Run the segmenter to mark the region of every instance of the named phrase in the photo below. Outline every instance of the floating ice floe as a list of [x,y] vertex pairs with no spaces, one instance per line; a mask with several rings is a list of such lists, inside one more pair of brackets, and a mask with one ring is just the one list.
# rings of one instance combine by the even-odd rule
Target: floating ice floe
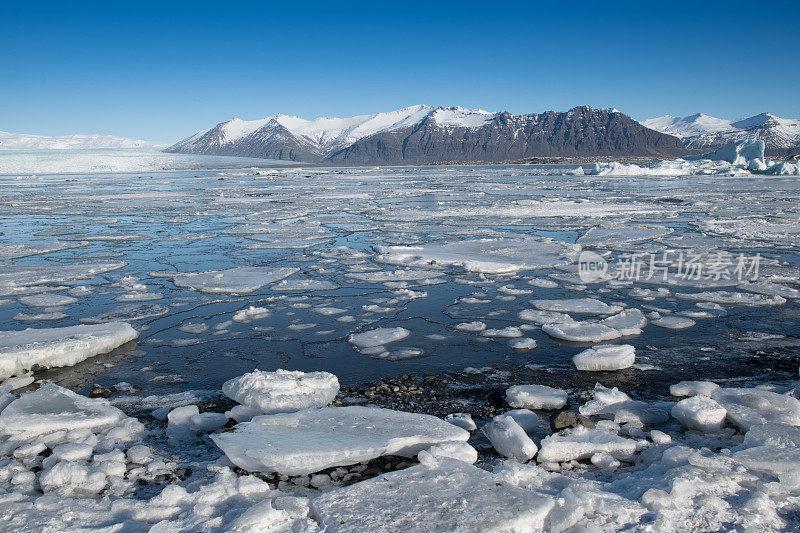
[[542,325],[550,323],[556,323],[569,322],[573,320],[568,314],[551,311],[544,311],[536,309],[524,309],[518,313],[518,317],[522,320],[533,323],[538,325]]
[[50,293],[42,293],[19,298],[19,302],[24,305],[31,307],[56,307],[70,305],[78,302],[77,298],[69,296]]
[[624,310],[617,314],[611,316],[600,321],[600,323],[617,330],[624,336],[638,335],[642,333],[642,328],[646,326],[648,321],[643,312],[635,308]]
[[390,473],[318,496],[312,502],[313,511],[327,532],[334,533],[386,532],[401,530],[411,533],[427,533],[433,531],[473,532],[486,531],[538,531],[543,529],[546,519],[554,504],[552,498],[501,482],[495,475],[458,460],[433,457],[420,464],[401,471]]
[[575,342],[598,342],[615,340],[622,337],[622,333],[618,330],[597,322],[583,321],[573,321],[571,322],[566,322],[546,324],[542,326],[542,331],[548,335],[557,339]]
[[635,440],[621,437],[600,429],[592,429],[582,426],[578,426],[544,438],[541,442],[537,460],[541,463],[557,463],[583,459],[589,459],[596,454],[606,453],[618,460],[628,460],[632,458],[637,449],[637,444]]
[[223,394],[245,406],[256,409],[265,414],[296,411],[313,407],[323,407],[332,402],[339,390],[339,383],[336,376],[327,372],[309,372],[280,370],[269,372],[256,370],[225,382],[222,387]]
[[138,333],[127,323],[113,322],[100,325],[82,325],[59,328],[29,329],[21,331],[8,331],[0,332],[0,380],[36,367],[45,368],[72,366],[90,357],[109,352],[122,345],[138,338]]
[[719,431],[723,427],[727,413],[726,409],[709,397],[701,395],[697,395],[680,401],[671,409],[671,415],[689,429],[704,432]]
[[791,396],[754,388],[721,388],[712,393],[711,398],[727,410],[727,417],[734,424],[746,431],[753,425],[775,422],[796,426],[800,426],[800,401]]
[[620,312],[624,309],[618,305],[610,305],[593,298],[572,298],[574,299],[552,300],[531,300],[531,304],[538,309],[544,311],[550,311],[568,313],[576,313],[606,315],[612,315]]
[[542,268],[571,263],[575,261],[580,250],[580,246],[552,240],[529,237],[519,238],[479,239],[421,246],[378,246],[376,261],[397,265],[407,265],[419,268],[455,268],[470,272],[493,274],[505,273]]
[[237,267],[232,269],[194,273],[189,273],[173,275],[172,279],[176,286],[191,289],[210,294],[249,294],[271,283],[284,279],[299,271],[299,269],[291,267]]
[[749,306],[769,306],[782,305],[786,303],[786,299],[783,296],[725,291],[705,291],[696,293],[677,293],[674,295],[678,298],[691,301],[708,302],[724,305]]
[[509,405],[515,408],[538,409],[559,409],[566,404],[568,397],[566,391],[543,385],[532,384],[530,385],[516,385],[509,387],[506,391],[506,399]]
[[576,240],[579,245],[600,248],[614,247],[622,244],[639,243],[647,241],[670,234],[674,230],[662,226],[646,225],[633,225],[628,224],[616,226],[604,226],[592,228]]
[[231,432],[215,434],[211,437],[235,465],[252,472],[276,472],[289,475],[308,474],[332,467],[350,465],[385,455],[398,455],[410,457],[436,444],[452,441],[468,441],[469,432],[433,416],[396,411],[374,407],[349,406],[305,410],[294,413],[259,416],[239,425]]
[[535,340],[530,338],[517,338],[519,339],[514,339],[509,342],[509,346],[513,349],[518,350],[531,350],[536,348],[537,344]]
[[396,327],[392,328],[378,328],[364,332],[351,334],[347,339],[350,343],[359,348],[373,348],[404,339],[410,335],[410,331],[401,327]]
[[651,321],[652,324],[659,327],[676,330],[686,329],[692,327],[696,324],[695,321],[688,317],[673,315],[666,315]]
[[619,424],[626,423],[639,426],[667,421],[670,417],[669,408],[673,404],[659,403],[650,403],[632,400],[626,393],[619,391],[617,387],[609,389],[597,383],[593,391],[593,399],[580,406],[578,411],[584,416],[598,416],[605,419],[610,419]]
[[523,334],[520,328],[513,326],[509,326],[501,329],[486,329],[481,332],[481,336],[493,338],[515,338],[522,337]]
[[292,280],[283,280],[272,286],[272,290],[281,291],[294,291],[299,292],[333,290],[339,287],[333,283],[326,280],[302,279],[294,279]]
[[168,307],[158,304],[144,304],[130,304],[118,305],[109,311],[90,317],[81,318],[80,322],[84,324],[98,324],[122,321],[133,321],[159,317],[165,315],[170,311]]
[[232,317],[233,322],[248,323],[257,320],[269,317],[272,314],[270,310],[266,308],[253,306],[252,305],[236,312]]
[[457,324],[454,328],[460,331],[471,332],[480,332],[486,330],[486,323],[479,321],[475,321],[471,322],[466,322]]
[[788,299],[796,299],[800,298],[800,290],[773,282],[767,281],[758,281],[756,282],[749,282],[738,285],[737,289],[743,290],[769,296],[779,296]]
[[537,453],[538,448],[525,431],[516,421],[513,417],[506,415],[497,415],[489,423],[484,426],[482,430],[484,434],[489,440],[497,452],[509,458],[517,461],[524,462],[532,458]]
[[669,390],[671,395],[679,397],[688,397],[697,395],[710,396],[721,387],[717,384],[709,381],[683,381],[676,384],[671,385]]
[[14,265],[4,266],[0,276],[0,294],[14,294],[14,290],[19,288],[50,283],[62,283],[70,281],[90,279],[98,275],[117,270],[126,266],[125,262],[87,262],[78,263],[51,265]]
[[573,357],[573,362],[578,370],[587,371],[608,371],[624,369],[632,366],[635,361],[635,348],[631,345],[606,345],[587,349],[578,354]]

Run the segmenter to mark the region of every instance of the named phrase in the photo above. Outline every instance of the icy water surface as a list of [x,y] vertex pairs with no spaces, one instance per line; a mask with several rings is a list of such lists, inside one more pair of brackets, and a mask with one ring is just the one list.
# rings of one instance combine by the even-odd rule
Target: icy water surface
[[[637,334],[614,340],[636,346],[636,366],[604,377],[607,384],[662,385],[688,379],[771,381],[796,377],[800,324],[797,300],[800,235],[800,195],[797,178],[649,177],[620,178],[559,175],[564,168],[523,166],[207,171],[0,178],[4,194],[0,202],[0,329],[48,328],[114,320],[128,321],[141,333],[137,343],[70,367],[35,374],[86,392],[92,384],[130,383],[149,395],[219,387],[223,381],[254,369],[327,370],[347,384],[407,373],[437,373],[490,366],[530,373],[549,371],[566,387],[596,381],[598,375],[575,371],[571,356],[600,340],[577,343],[554,339],[519,312],[536,308],[531,301],[594,298],[611,305],[641,309],[651,321]],[[647,257],[692,252],[708,269],[720,252],[730,252],[733,260],[726,273],[694,281],[620,280],[604,278],[588,284],[576,274],[579,246],[605,257],[611,265],[633,251]],[[369,347],[348,341],[350,335],[378,328],[405,328],[400,339]],[[760,286],[736,287],[735,259],[758,256]],[[258,266],[242,275],[245,286],[229,286],[214,277],[184,274]],[[745,305],[687,294],[721,290],[745,295]],[[691,317],[696,324],[681,330],[658,327],[659,317]],[[572,319],[596,322],[609,314],[570,312]],[[472,331],[455,325],[482,321],[487,331]],[[535,349],[514,349],[513,341],[534,339]]]

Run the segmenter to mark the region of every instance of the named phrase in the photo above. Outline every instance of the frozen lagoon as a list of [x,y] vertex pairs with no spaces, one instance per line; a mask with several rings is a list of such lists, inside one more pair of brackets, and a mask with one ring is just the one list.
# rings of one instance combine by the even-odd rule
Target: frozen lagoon
[[[213,411],[223,382],[257,368],[333,372],[355,399],[392,402],[388,393],[366,398],[364,383],[404,374],[435,374],[441,381],[415,402],[392,406],[440,415],[471,410],[482,426],[495,414],[485,406],[489,394],[516,384],[555,384],[569,391],[572,406],[590,397],[595,381],[622,389],[637,401],[668,401],[670,383],[703,378],[729,387],[758,385],[783,392],[796,381],[800,310],[791,290],[798,288],[800,230],[798,181],[793,177],[661,176],[563,176],[561,167],[488,166],[367,169],[290,169],[0,177],[6,196],[0,201],[2,266],[0,273],[0,331],[74,326],[88,319],[129,322],[139,332],[138,342],[68,367],[33,372],[36,379],[49,379],[86,395],[94,382],[114,390],[112,404],[152,424],[155,434],[149,441],[199,469],[222,454],[203,436],[204,446],[186,446],[158,437],[158,423],[148,418],[154,409],[194,403]],[[707,258],[718,250],[763,256],[761,279],[772,283],[755,287],[716,279],[684,284],[647,279],[629,283],[607,278],[584,284],[575,268],[576,242],[612,261],[623,254],[689,250]],[[649,321],[638,334],[611,341],[636,347],[636,363],[627,370],[587,373],[576,370],[571,358],[593,344],[562,342],[541,331],[543,312],[566,314],[573,321],[595,323],[613,316],[587,306],[550,306],[526,322],[537,302],[581,298],[642,311]],[[387,336],[383,344],[355,349],[349,336],[380,329],[405,328],[408,336]],[[652,325],[662,317],[688,315],[696,325],[679,331]],[[544,475],[508,468],[517,485],[536,486]],[[536,340],[536,348],[520,352],[509,343],[523,337]],[[619,420],[648,414],[641,404],[631,404]],[[493,336],[455,326],[480,321]],[[618,458],[596,451],[598,465],[611,465]],[[496,461],[488,448],[476,443],[486,462]],[[686,464],[703,460],[686,452]],[[682,431],[678,425],[663,428],[676,435]],[[697,439],[695,449],[710,444]]]

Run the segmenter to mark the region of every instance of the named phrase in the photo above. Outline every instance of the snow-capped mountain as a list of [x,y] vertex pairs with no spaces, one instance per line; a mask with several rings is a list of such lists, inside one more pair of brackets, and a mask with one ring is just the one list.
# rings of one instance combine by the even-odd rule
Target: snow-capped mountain
[[117,149],[140,148],[160,149],[169,145],[162,143],[97,134],[85,135],[44,136],[38,135],[11,133],[0,131],[0,150],[74,150],[83,149]]
[[800,151],[800,119],[785,119],[765,112],[745,119],[729,120],[717,118],[700,113],[686,117],[674,117],[669,115],[646,120],[641,123],[647,127],[663,133],[673,135],[681,139],[689,150],[700,152],[715,150],[731,142],[748,138],[764,140],[768,155],[786,155]]
[[457,107],[436,107],[417,105],[389,112],[343,118],[325,117],[309,120],[287,115],[276,115],[259,120],[247,121],[235,118],[198,133],[168,148],[167,152],[241,156],[336,164],[414,164],[472,161],[487,162],[515,160],[541,156],[619,155],[668,156],[681,155],[685,151],[679,140],[646,128],[615,109],[600,110],[585,106],[561,113],[547,112],[540,114],[518,115]]

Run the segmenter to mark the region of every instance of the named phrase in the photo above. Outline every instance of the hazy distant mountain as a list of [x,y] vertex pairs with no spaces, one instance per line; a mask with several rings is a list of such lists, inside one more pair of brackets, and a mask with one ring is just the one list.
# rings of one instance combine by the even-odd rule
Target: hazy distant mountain
[[162,143],[97,134],[85,135],[43,136],[38,135],[11,133],[0,131],[0,150],[60,150],[83,149],[109,149],[132,148],[143,148],[158,149],[166,147],[167,143]]
[[646,120],[641,123],[649,128],[680,138],[689,150],[697,152],[706,152],[717,149],[731,142],[747,138],[764,140],[767,154],[773,156],[786,155],[800,151],[800,119],[784,119],[768,113],[763,113],[749,118],[733,120],[720,119],[700,113],[685,117],[665,116]]
[[198,133],[168,148],[168,152],[257,157],[330,164],[423,164],[441,162],[500,162],[544,156],[598,156],[602,155],[670,157],[682,155],[686,151],[679,139],[647,128],[616,110],[600,110],[585,106],[565,112],[546,112],[541,114],[513,115],[507,112],[492,113],[483,110],[418,105],[389,112],[345,118],[325,117],[307,121],[296,116],[278,115],[255,121],[245,121],[235,118]]

